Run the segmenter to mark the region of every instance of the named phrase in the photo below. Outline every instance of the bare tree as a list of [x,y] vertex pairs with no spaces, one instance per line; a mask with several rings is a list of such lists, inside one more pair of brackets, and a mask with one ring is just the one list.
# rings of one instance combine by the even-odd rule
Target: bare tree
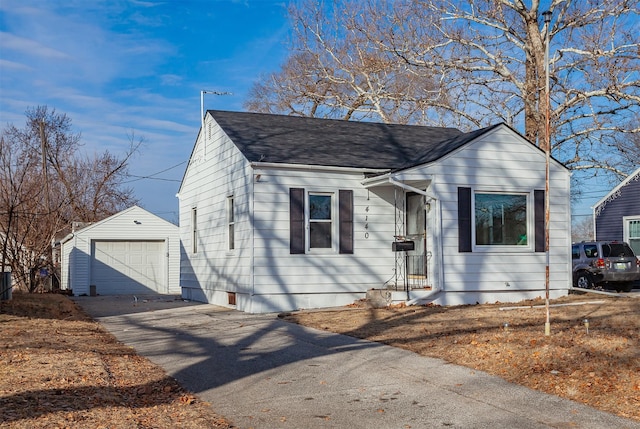
[[52,271],[51,245],[54,238],[64,231],[69,231],[73,221],[94,222],[136,203],[131,189],[122,187],[122,181],[126,178],[128,161],[141,143],[133,144],[133,136],[130,137],[130,148],[122,158],[106,152],[92,157],[81,155],[80,135],[72,132],[71,121],[67,116],[41,106],[26,112],[27,121],[23,130],[9,124],[3,131],[0,143],[0,261],[4,272],[5,264],[9,264],[15,280],[26,289],[32,292],[38,287],[40,274],[46,270]]
[[[529,140],[545,148],[545,50],[547,31],[550,42],[550,92],[551,142],[553,155],[575,171],[608,171],[615,182],[629,173],[631,165],[623,159],[638,159],[640,152],[634,142],[640,132],[638,118],[640,111],[640,34],[636,31],[640,0],[583,1],[553,0],[543,6],[539,0],[439,0],[363,1],[337,0],[329,3],[306,1],[290,10],[295,25],[291,57],[280,72],[268,76],[258,83],[248,108],[282,113],[359,119],[370,117],[384,121],[456,126],[464,130],[502,121],[522,130]],[[553,14],[549,29],[543,24],[542,15],[546,8]]]
[[572,242],[586,241],[595,239],[594,228],[594,221],[592,216],[586,216],[573,223],[572,228],[571,234],[572,238]]
[[371,119],[397,123],[424,122],[422,116],[429,101],[436,98],[446,99],[439,91],[436,78],[407,62],[400,61],[394,52],[381,50],[378,38],[382,35],[381,30],[391,28],[396,20],[413,19],[410,8],[401,7],[394,2],[346,0],[334,3],[332,7],[320,7],[313,1],[302,2],[291,7],[290,12],[295,34],[293,41],[292,53],[279,72],[263,76],[254,86],[245,106],[248,110],[306,116],[362,120]]

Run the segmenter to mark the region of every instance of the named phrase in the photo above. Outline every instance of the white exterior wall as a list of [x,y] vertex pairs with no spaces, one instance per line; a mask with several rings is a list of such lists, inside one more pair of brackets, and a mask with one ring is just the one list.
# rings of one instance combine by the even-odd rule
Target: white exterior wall
[[[252,172],[249,163],[217,125],[207,116],[204,136],[200,136],[195,146],[179,192],[181,252],[180,283],[183,298],[227,306],[229,302],[228,293],[236,293],[237,308],[245,310],[252,292],[252,244],[253,238],[250,219],[251,207]],[[235,209],[235,250],[228,250],[226,209],[228,196],[233,196]],[[192,226],[192,211],[195,207],[197,211],[197,229],[198,251],[193,253]]]
[[[362,185],[363,174],[358,172],[330,172],[317,170],[265,168],[254,169],[219,127],[207,116],[205,126],[205,136],[201,136],[196,144],[179,193],[180,205],[180,231],[182,243],[181,284],[184,298],[229,306],[228,292],[236,292],[236,309],[253,313],[344,305],[364,297],[367,289],[379,288],[393,276],[395,256],[391,250],[394,232],[393,192],[384,191],[366,191]],[[339,190],[352,190],[354,201],[354,254],[341,254],[337,251],[290,255],[289,208],[289,188],[303,188],[309,192],[334,192],[336,204]],[[228,195],[234,195],[236,241],[234,251],[227,250],[226,200]],[[197,208],[199,251],[193,254],[191,215],[193,207]],[[386,202],[376,192],[383,192]],[[204,138],[208,143],[205,151]]]
[[[358,172],[342,172],[317,170],[261,169],[254,172],[260,175],[260,180],[254,184],[255,233],[254,240],[254,296],[250,312],[264,312],[346,305],[364,297],[367,289],[380,288],[394,275],[395,256],[390,247],[394,239],[394,222],[393,193],[387,190],[382,193],[367,190],[362,186],[363,174]],[[304,188],[306,192],[332,193],[336,209],[339,190],[353,190],[354,254],[340,254],[337,249],[319,249],[303,254],[290,254],[289,188]],[[334,226],[338,224],[338,212],[334,210]]]
[[124,241],[143,240],[164,240],[166,247],[165,274],[166,284],[166,290],[161,292],[172,294],[180,293],[179,280],[180,244],[179,240],[178,227],[163,219],[148,212],[140,207],[134,206],[110,217],[73,233],[62,242],[61,269],[61,289],[72,289],[74,295],[80,295],[89,294],[90,279],[91,243],[96,240],[120,240]]
[[[534,230],[530,229],[528,238],[531,248],[519,250],[481,249],[474,247],[471,253],[460,253],[458,249],[458,187],[471,187],[472,195],[476,191],[529,192],[528,209],[529,223],[533,226],[533,190],[545,190],[545,154],[505,127],[498,127],[471,143],[430,165],[420,167],[404,173],[413,176],[423,174],[434,178],[428,191],[438,199],[441,221],[435,231],[442,245],[442,274],[440,286],[444,291],[437,295],[436,304],[449,305],[515,301],[545,296],[545,278],[546,252],[534,252]],[[552,160],[551,164],[550,199],[550,292],[552,298],[566,294],[571,284],[570,228],[570,176],[568,171]]]

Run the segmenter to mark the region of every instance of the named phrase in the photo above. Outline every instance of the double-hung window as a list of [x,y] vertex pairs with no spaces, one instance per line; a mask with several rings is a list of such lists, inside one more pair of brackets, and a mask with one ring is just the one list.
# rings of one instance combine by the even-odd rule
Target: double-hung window
[[334,225],[333,218],[333,194],[329,193],[315,193],[309,192],[307,197],[308,217],[308,237],[309,249],[329,249],[333,248]]
[[289,192],[290,204],[290,253],[295,254],[336,252],[344,254],[352,254],[354,250],[353,245],[353,190],[340,190],[336,192],[308,191],[302,188],[291,188]]
[[191,227],[192,249],[192,253],[194,254],[198,252],[198,237],[197,210],[196,206],[191,209]]
[[227,199],[226,209],[227,213],[227,232],[228,250],[235,250],[235,225],[234,202],[234,197],[230,195]]

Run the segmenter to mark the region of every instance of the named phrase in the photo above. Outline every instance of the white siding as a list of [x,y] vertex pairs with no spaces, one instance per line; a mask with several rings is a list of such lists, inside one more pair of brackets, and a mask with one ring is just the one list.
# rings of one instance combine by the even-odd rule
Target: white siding
[[75,232],[62,243],[61,284],[61,289],[72,289],[74,295],[80,295],[89,294],[91,278],[91,262],[92,242],[97,241],[164,241],[166,250],[164,267],[166,270],[164,286],[157,292],[174,294],[180,292],[179,281],[179,269],[180,245],[178,227],[148,212],[140,207],[134,206],[101,221]]
[[[255,291],[256,295],[287,296],[277,302],[292,309],[303,307],[317,307],[350,303],[359,298],[363,298],[367,289],[383,287],[384,283],[393,276],[395,256],[391,250],[391,244],[394,239],[394,207],[362,186],[363,175],[359,173],[349,173],[305,170],[264,169],[256,173],[261,175],[260,181],[254,184],[255,205],[254,270]],[[354,208],[354,254],[339,254],[337,249],[305,254],[290,255],[289,206],[289,188],[304,188],[306,192],[326,192],[334,194],[337,203],[338,190],[353,190]],[[252,311],[274,311],[268,299],[256,299]]]
[[[215,123],[210,127],[211,119],[209,115],[206,119],[207,136],[200,136],[195,146],[179,192],[180,210],[181,259],[180,280],[183,297],[227,306],[229,292],[237,294],[238,305],[242,306],[244,302],[252,294],[252,244],[253,238],[250,220],[252,202],[250,193],[252,185],[253,176],[248,162]],[[228,196],[233,196],[235,209],[235,249],[228,250],[226,209]],[[193,252],[191,213],[193,208],[197,209],[198,234],[198,252]]]
[[[545,189],[545,154],[505,127],[500,127],[433,164],[417,168],[407,173],[431,175],[434,179],[430,191],[440,202],[443,273],[442,293],[436,303],[455,304],[512,300],[544,296],[546,253],[531,250],[515,252],[495,250],[483,251],[476,249],[470,253],[459,253],[458,248],[458,187],[470,187],[475,191],[528,192]],[[566,294],[571,281],[569,175],[566,169],[552,161],[550,187],[550,287],[553,296]],[[533,200],[528,209],[533,222]]]

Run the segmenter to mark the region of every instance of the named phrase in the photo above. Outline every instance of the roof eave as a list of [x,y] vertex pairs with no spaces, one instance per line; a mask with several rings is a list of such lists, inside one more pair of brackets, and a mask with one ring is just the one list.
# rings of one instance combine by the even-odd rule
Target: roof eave
[[327,171],[351,173],[365,173],[382,174],[390,171],[390,169],[381,169],[357,167],[351,167],[329,166],[323,165],[301,164],[280,163],[264,162],[251,162],[250,164],[253,169],[277,169],[300,170]]

